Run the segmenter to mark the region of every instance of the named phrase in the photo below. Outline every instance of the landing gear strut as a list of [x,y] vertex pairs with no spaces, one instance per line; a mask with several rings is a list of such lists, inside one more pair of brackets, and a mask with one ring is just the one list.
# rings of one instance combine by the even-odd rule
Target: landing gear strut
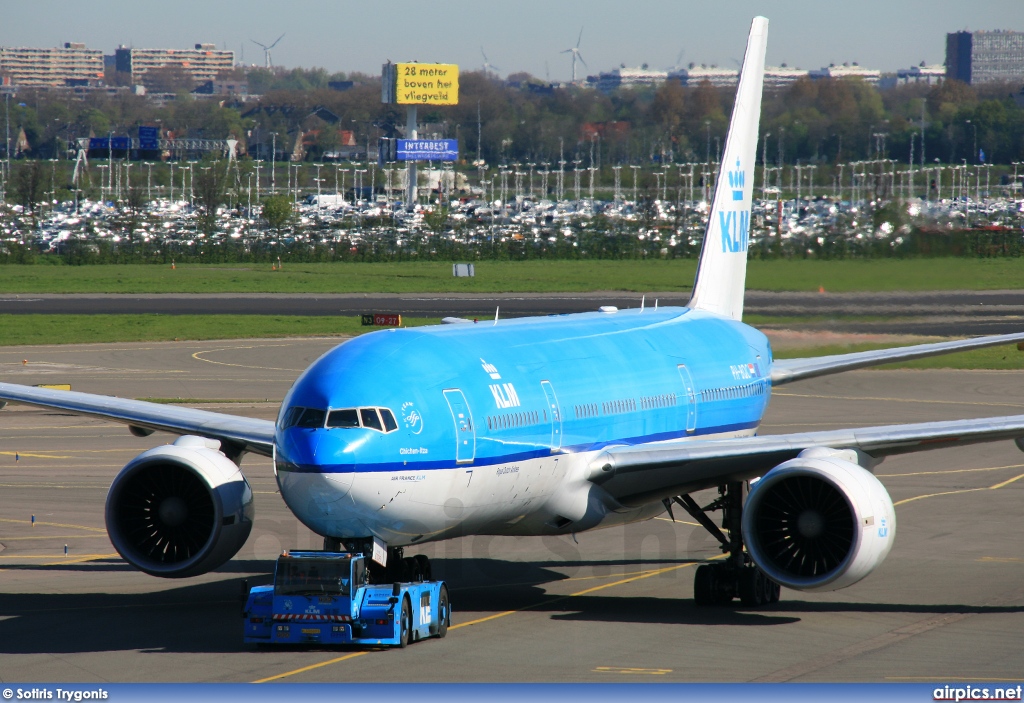
[[[728,555],[725,560],[711,564],[703,564],[696,569],[694,581],[694,600],[696,605],[703,606],[728,604],[737,596],[744,607],[755,607],[777,602],[780,596],[780,586],[763,573],[750,559],[744,548],[741,527],[741,523],[745,486],[744,482],[732,482],[719,487],[719,497],[710,504],[702,508],[688,494],[665,501],[670,513],[673,502],[681,507],[719,541],[723,552]],[[725,533],[710,519],[707,513],[717,510],[723,511],[722,525]]]
[[[350,552],[365,554],[371,583],[380,584],[407,582],[428,581],[432,580],[432,568],[428,557],[423,554],[405,558],[403,547],[387,547],[387,566],[383,567],[372,560],[373,542],[370,538],[344,541],[344,548]],[[336,538],[324,537],[324,551],[341,551],[342,542]]]

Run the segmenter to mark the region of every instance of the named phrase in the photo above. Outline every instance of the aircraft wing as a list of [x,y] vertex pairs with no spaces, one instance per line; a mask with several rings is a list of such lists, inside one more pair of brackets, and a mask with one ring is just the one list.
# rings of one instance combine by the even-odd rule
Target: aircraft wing
[[275,425],[272,421],[128,399],[69,391],[46,389],[0,382],[0,401],[39,406],[107,419],[145,430],[164,431],[180,435],[191,434],[216,439],[245,451],[272,457]]
[[859,450],[875,459],[897,454],[1024,437],[1024,415],[787,434],[704,440],[700,439],[608,448],[591,463],[588,478],[625,506],[636,506],[734,481],[745,480],[763,475],[778,464],[795,457],[805,449],[816,447]]
[[804,379],[893,362],[908,360],[1024,341],[1024,333],[1009,334],[980,337],[969,339],[826,356],[796,359],[779,359],[773,360],[770,378],[773,386]]

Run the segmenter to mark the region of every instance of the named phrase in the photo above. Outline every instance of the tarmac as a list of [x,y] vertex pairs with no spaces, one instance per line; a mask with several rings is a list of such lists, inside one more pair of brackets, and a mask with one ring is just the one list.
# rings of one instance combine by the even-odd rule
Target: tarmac
[[[648,522],[561,538],[470,537],[421,547],[452,591],[453,625],[445,639],[423,641],[403,650],[252,649],[243,645],[239,597],[241,581],[268,582],[275,557],[284,548],[316,548],[320,540],[297,522],[277,495],[269,460],[249,455],[241,464],[256,493],[256,521],[251,537],[236,557],[218,571],[197,578],[164,581],[135,571],[116,555],[103,526],[106,489],[120,468],[139,452],[172,439],[166,434],[136,439],[121,425],[45,410],[9,406],[0,413],[0,678],[5,682],[351,681],[616,682],[705,681],[1021,681],[1024,670],[1024,509],[1024,456],[1011,441],[889,458],[876,471],[897,504],[898,526],[894,549],[877,571],[855,586],[828,594],[783,590],[781,603],[760,610],[731,607],[695,608],[691,597],[695,563],[718,555],[716,544],[700,527],[664,516]],[[28,384],[70,383],[74,390],[139,398],[183,398],[205,409],[270,418],[298,372],[338,340],[289,339],[0,348],[0,380]],[[777,387],[761,431],[768,433],[1024,413],[1024,374],[992,371],[868,371],[848,373]]]

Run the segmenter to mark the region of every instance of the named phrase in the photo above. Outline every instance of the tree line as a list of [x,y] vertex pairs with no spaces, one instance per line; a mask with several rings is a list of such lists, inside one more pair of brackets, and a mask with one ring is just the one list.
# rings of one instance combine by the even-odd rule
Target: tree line
[[[490,164],[575,162],[587,166],[713,161],[723,147],[734,91],[706,84],[687,88],[672,80],[656,87],[623,88],[607,93],[584,87],[555,88],[522,73],[503,81],[477,70],[461,74],[460,105],[419,110],[426,133],[459,140],[465,162],[481,158]],[[337,148],[341,132],[351,133],[357,144],[375,146],[378,137],[392,135],[405,121],[404,109],[380,104],[379,77],[328,73],[322,69],[252,70],[246,75],[251,90],[262,93],[258,101],[243,102],[226,96],[197,97],[183,91],[162,106],[136,94],[89,93],[81,100],[62,92],[20,90],[9,106],[10,130],[24,129],[30,158],[65,157],[68,139],[111,134],[135,136],[138,125],[157,125],[176,136],[220,139],[232,136],[252,151],[255,141],[269,142],[271,133],[277,133],[278,149],[290,154],[299,135],[304,133],[303,159],[317,162]],[[763,102],[761,155],[770,163],[830,163],[879,158],[908,162],[912,148],[919,163],[922,145],[927,161],[977,163],[982,152],[987,163],[1007,164],[1024,159],[1024,107],[1018,104],[1020,85],[1000,84],[975,87],[951,80],[937,86],[912,84],[883,90],[857,79],[803,79],[785,88],[767,91]],[[333,90],[328,84],[341,81],[352,84],[345,90]]]

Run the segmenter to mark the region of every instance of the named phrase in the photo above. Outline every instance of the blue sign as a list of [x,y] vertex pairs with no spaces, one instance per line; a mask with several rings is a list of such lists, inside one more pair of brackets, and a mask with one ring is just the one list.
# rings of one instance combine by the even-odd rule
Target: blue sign
[[139,126],[138,131],[140,140],[146,139],[150,139],[154,140],[158,139],[158,128],[150,126]]
[[433,140],[407,140],[399,139],[397,147],[397,160],[402,161],[454,161],[458,159],[458,140],[451,139]]
[[114,150],[127,150],[131,147],[131,142],[130,138],[126,137],[115,137],[110,140],[111,146]]
[[107,149],[109,145],[109,139],[104,137],[105,138],[92,137],[89,141],[89,150],[96,150]]
[[139,148],[142,150],[158,150],[159,146],[158,140],[155,138],[150,138],[140,137],[139,142]]

